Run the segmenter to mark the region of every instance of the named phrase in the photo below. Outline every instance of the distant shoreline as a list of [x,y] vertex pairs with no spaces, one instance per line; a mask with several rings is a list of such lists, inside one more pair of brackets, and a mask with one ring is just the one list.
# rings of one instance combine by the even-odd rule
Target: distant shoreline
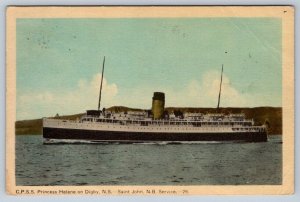
[[[221,113],[244,113],[247,118],[251,119],[253,118],[256,125],[261,125],[267,120],[270,124],[270,128],[269,135],[275,135],[282,134],[282,107],[265,107],[243,108],[237,108],[229,107],[227,108],[220,108],[219,111]],[[38,119],[26,120],[20,120],[15,122],[16,135],[42,135],[42,118]],[[170,112],[174,110],[179,110],[183,112],[190,112],[211,113],[215,113],[217,109],[213,108],[206,108],[176,107],[168,107],[164,109]],[[135,111],[140,111],[144,109],[138,109],[130,108],[122,106],[115,106],[107,109],[114,112]],[[79,114],[58,116],[60,119],[64,119],[75,120],[81,117],[83,113]]]

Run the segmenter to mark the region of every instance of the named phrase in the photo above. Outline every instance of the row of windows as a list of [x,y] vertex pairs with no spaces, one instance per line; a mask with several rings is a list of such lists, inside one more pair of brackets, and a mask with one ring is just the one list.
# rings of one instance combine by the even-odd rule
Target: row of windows
[[[190,128],[192,127],[186,128],[173,128],[175,127],[167,128],[163,128],[145,127],[137,127],[139,128],[133,127],[128,127],[130,126],[124,127],[118,127],[112,126],[114,127],[107,126],[107,128],[120,129],[135,129],[142,130],[140,129],[161,130],[161,129],[168,130],[196,130],[196,128]],[[233,131],[257,131],[257,130],[261,131],[265,130],[262,128],[232,128]],[[210,128],[211,131],[220,131],[222,129],[229,129],[227,128]],[[95,126],[92,124],[87,124],[84,126],[89,126],[87,127]],[[68,125],[70,124],[63,123],[61,124],[61,123],[58,125]]]
[[[213,126],[222,125],[233,125],[250,126],[253,124],[250,122],[164,122],[146,121],[130,121],[124,122],[126,121],[113,120],[109,120],[97,119],[96,122],[107,123],[113,123],[122,125],[133,124],[138,124],[143,126],[154,125],[190,125],[194,126],[209,125],[215,125]],[[88,119],[87,119],[83,119],[83,121],[93,121]]]
[[265,129],[261,128],[232,128],[233,131],[258,131],[256,130],[260,131],[263,131]]

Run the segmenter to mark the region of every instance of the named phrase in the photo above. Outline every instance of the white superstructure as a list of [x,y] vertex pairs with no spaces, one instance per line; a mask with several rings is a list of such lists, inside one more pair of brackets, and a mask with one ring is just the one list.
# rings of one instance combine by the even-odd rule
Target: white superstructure
[[254,121],[252,120],[245,119],[244,114],[231,114],[227,115],[221,114],[207,114],[205,115],[201,113],[185,113],[183,118],[175,117],[175,116],[167,119],[153,120],[152,118],[148,117],[146,112],[142,111],[143,112],[113,113],[109,112],[104,115],[97,116],[91,115],[84,115],[80,120],[76,121],[56,119],[43,119],[43,126],[49,128],[63,128],[89,130],[117,131],[136,132],[175,133],[227,133],[256,132],[261,132],[265,130],[265,126],[254,126]]

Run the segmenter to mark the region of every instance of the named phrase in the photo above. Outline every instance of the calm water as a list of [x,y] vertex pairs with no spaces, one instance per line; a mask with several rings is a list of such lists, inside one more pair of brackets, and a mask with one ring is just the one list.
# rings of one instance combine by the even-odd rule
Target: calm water
[[145,144],[92,144],[70,145],[42,145],[42,136],[16,136],[16,181],[17,185],[208,185],[263,184],[281,184],[282,178],[282,151],[281,136],[271,136],[269,142],[261,143],[211,143],[171,145]]

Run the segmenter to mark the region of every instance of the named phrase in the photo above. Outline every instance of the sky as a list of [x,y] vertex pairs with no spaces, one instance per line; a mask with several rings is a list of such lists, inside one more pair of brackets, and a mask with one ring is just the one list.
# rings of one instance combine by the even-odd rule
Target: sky
[[57,113],[61,115],[81,113],[88,109],[97,109],[103,56],[106,56],[101,107],[122,106],[150,109],[152,101],[153,92],[157,91],[164,92],[166,97],[166,107],[217,107],[222,64],[224,68],[220,107],[246,107],[269,106],[280,107],[282,103],[282,63],[281,20],[276,18],[165,18],[81,19],[17,19],[17,120],[29,119],[53,116]]

